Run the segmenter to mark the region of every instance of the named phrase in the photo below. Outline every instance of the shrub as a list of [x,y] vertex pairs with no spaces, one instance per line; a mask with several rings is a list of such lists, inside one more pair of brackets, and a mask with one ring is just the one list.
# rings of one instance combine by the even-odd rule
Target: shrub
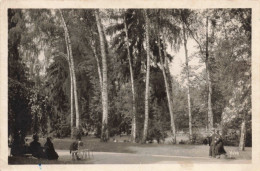
[[116,128],[112,128],[109,130],[109,134],[111,138],[112,137],[119,134],[119,130]]
[[159,145],[161,139],[162,141],[163,139],[163,142],[166,136],[166,133],[161,130],[162,129],[158,129],[155,127],[153,127],[149,129],[148,132],[147,141],[150,141],[151,142],[155,139]]
[[62,138],[70,136],[71,131],[70,126],[66,125],[61,125],[60,128],[57,133],[57,137],[60,136],[58,137]]

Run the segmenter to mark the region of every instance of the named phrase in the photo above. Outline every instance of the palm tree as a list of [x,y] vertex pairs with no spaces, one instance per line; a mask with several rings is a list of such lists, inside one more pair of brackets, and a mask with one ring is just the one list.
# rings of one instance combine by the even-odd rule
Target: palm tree
[[101,94],[102,92],[102,81],[103,83],[102,79],[102,75],[100,63],[99,59],[97,55],[96,49],[94,45],[95,45],[95,42],[92,38],[91,47],[92,51],[95,58],[97,65],[99,79],[100,85]]
[[[142,77],[141,73],[141,67],[142,63],[141,58],[143,50],[144,34],[143,23],[141,20],[143,19],[143,15],[141,10],[133,9],[128,9],[123,11],[119,11],[118,13],[111,12],[110,19],[113,19],[115,21],[123,21],[119,23],[118,22],[108,27],[106,31],[110,35],[115,37],[112,40],[112,46],[122,61],[128,61],[130,76],[131,87],[132,95],[132,115],[131,133],[132,141],[135,142],[137,135],[136,131],[137,131],[136,115],[137,111],[137,103],[135,85],[135,81],[136,77]],[[128,75],[124,75],[124,78],[128,78]],[[127,56],[127,58],[124,57]],[[125,74],[125,72],[122,73]]]
[[208,90],[208,128],[210,131],[213,127],[213,117],[212,104],[211,100],[212,92],[212,87],[210,75],[209,70],[209,54],[208,49],[209,45],[208,36],[208,18],[209,18],[207,15],[206,22],[206,57],[205,61],[206,67],[207,80]]
[[[65,40],[67,49],[67,53],[69,61],[70,70],[71,74],[70,73],[71,79],[71,80],[73,83],[73,88],[71,88],[71,91],[74,91],[75,102],[76,116],[76,128],[79,129],[79,125],[80,120],[79,116],[78,103],[77,91],[76,78],[75,74],[74,59],[73,59],[71,43],[68,29],[66,23],[64,19],[62,10],[59,10],[61,16],[63,27],[65,34]],[[71,120],[72,118],[71,124],[73,124],[73,108],[71,108]],[[71,95],[71,101],[73,98]],[[72,95],[72,93],[70,94]],[[71,129],[73,129],[72,127]],[[72,107],[72,104],[71,105]]]
[[149,20],[147,12],[147,9],[144,9],[145,20],[145,24],[146,42],[146,48],[147,58],[146,75],[146,80],[145,97],[145,114],[144,125],[142,141],[144,144],[147,138],[148,128],[149,110],[149,87],[150,69],[150,50],[149,33]]
[[189,137],[190,141],[191,141],[193,137],[192,130],[192,119],[191,106],[190,89],[190,80],[189,75],[190,77],[189,70],[189,63],[188,56],[187,43],[186,28],[185,23],[187,23],[186,18],[188,17],[184,15],[188,15],[183,9],[181,12],[181,18],[183,34],[183,43],[185,51],[185,59],[186,69],[187,83],[187,87],[188,87],[187,91],[188,107],[189,124]]
[[107,123],[108,125],[108,97],[107,72],[107,63],[105,47],[105,40],[103,28],[101,22],[99,15],[99,10],[96,10],[95,13],[96,21],[98,29],[99,37],[100,41],[100,45],[102,60],[102,76],[103,74],[102,81],[102,103],[103,109],[102,124],[101,141],[107,141],[109,137],[108,132]]
[[[165,67],[169,65],[166,65],[167,59],[165,45],[165,43],[163,49],[164,55],[164,59],[162,58],[161,45],[161,32],[162,32],[160,28],[161,11],[159,11],[158,20],[157,24],[158,28],[157,32],[158,38],[159,57],[164,79],[165,87],[167,98],[169,111],[171,119],[171,130],[174,136],[175,137],[175,132],[176,132],[173,114],[172,103],[170,96],[170,92],[167,77]],[[174,138],[175,141],[176,138]]]
[[130,45],[128,35],[128,30],[126,22],[126,13],[125,11],[124,22],[124,29],[126,36],[127,53],[129,64],[130,74],[131,80],[132,96],[132,106],[133,110],[132,121],[132,129],[131,133],[132,135],[132,141],[135,142],[136,140],[136,110],[135,93],[134,82],[133,71],[131,59],[130,52],[129,43]]

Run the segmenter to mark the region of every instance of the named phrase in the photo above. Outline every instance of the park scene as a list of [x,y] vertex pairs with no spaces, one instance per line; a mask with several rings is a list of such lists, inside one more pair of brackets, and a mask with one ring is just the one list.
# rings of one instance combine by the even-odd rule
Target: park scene
[[184,162],[201,163],[228,163],[232,164],[250,163],[252,159],[251,53],[251,9],[242,8],[214,9],[181,9],[8,9],[8,164],[124,164],[180,164]]

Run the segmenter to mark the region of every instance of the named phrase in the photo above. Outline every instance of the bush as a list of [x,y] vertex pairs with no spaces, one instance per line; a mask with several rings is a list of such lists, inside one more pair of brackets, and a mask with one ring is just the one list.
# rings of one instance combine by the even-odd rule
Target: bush
[[178,143],[181,144],[185,144],[185,141],[182,140]]
[[197,133],[194,133],[193,135],[192,142],[191,140],[190,144],[204,144],[204,140],[207,138],[201,134]]
[[101,136],[101,123],[98,123],[96,127],[96,129],[95,134],[94,134],[96,138],[100,138]]
[[57,136],[58,138],[62,138],[70,136],[71,132],[70,126],[66,125],[61,125],[59,131],[58,129]]
[[163,139],[163,142],[166,136],[166,133],[161,130],[156,128],[157,127],[152,127],[152,128],[148,130],[148,132],[147,141],[151,142],[155,139],[159,145],[161,139],[162,141]]
[[111,138],[112,137],[116,135],[119,135],[120,134],[118,129],[116,128],[112,128],[109,130],[109,134]]

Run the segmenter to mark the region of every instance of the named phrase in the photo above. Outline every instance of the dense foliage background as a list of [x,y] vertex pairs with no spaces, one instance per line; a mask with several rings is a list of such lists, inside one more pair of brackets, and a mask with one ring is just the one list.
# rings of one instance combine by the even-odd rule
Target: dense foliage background
[[[189,88],[190,95],[193,137],[198,137],[208,129],[208,95],[207,72],[205,68],[205,60],[206,46],[208,50],[208,68],[211,80],[212,92],[211,98],[214,126],[222,131],[224,135],[234,136],[234,140],[238,143],[242,128],[241,124],[245,120],[246,130],[246,145],[251,145],[252,128],[251,105],[251,9],[220,9],[204,10],[170,9],[164,10],[150,9],[146,11],[149,19],[150,72],[149,95],[149,108],[148,135],[147,140],[152,139],[160,140],[170,136],[171,128],[169,108],[165,86],[165,77],[169,86],[169,92],[176,129],[177,133],[183,131],[188,133],[189,125],[187,90]],[[13,135],[20,129],[24,136],[34,133],[45,135],[52,134],[58,137],[71,136],[71,83],[70,68],[67,58],[67,52],[63,27],[60,12],[55,9],[8,9],[8,133]],[[99,12],[103,29],[108,76],[108,122],[106,126],[110,137],[124,133],[131,134],[133,108],[132,87],[128,56],[129,55],[132,66],[135,92],[136,122],[136,140],[140,141],[143,135],[145,112],[145,82],[147,67],[146,21],[143,9],[128,9],[124,10],[104,9]],[[102,66],[102,58],[98,28],[94,9],[62,9],[64,19],[70,35],[77,85],[76,90],[78,94],[78,104],[80,119],[80,128],[83,132],[101,137],[102,127],[102,95],[98,65]],[[195,58],[200,60],[197,65],[179,66],[184,71],[174,77],[171,69],[175,56],[184,45],[183,31],[186,27],[186,38],[188,42],[193,42],[194,48],[188,50],[188,62]],[[166,64],[166,77],[163,76],[162,67]],[[208,35],[206,35],[206,20],[208,20]],[[127,26],[127,38],[125,33],[124,21]],[[159,53],[165,53],[161,62]],[[189,84],[187,84],[187,69],[189,73]]]

